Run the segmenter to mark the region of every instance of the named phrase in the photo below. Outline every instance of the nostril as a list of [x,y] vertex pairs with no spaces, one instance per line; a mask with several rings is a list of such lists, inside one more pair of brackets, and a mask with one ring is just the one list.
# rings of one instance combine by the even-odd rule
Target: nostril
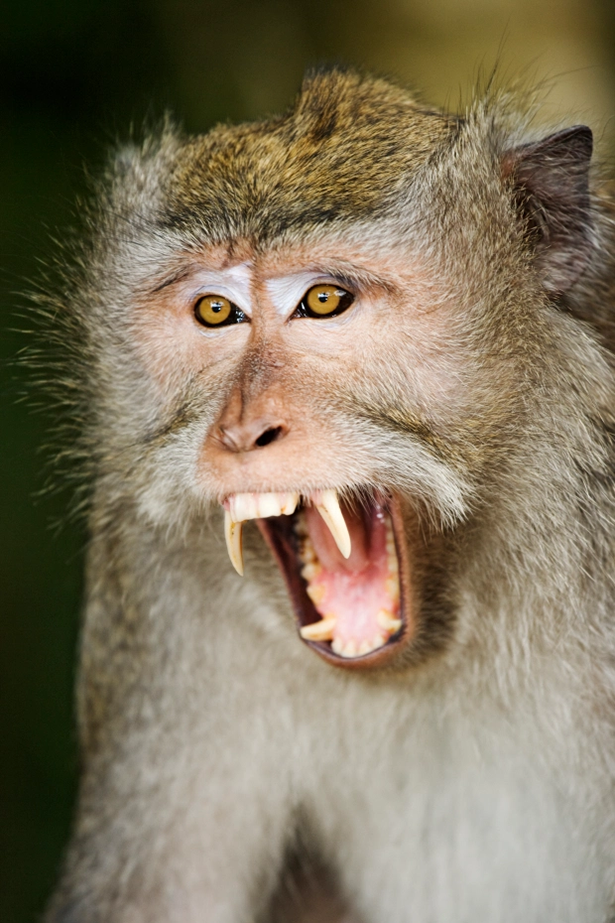
[[255,441],[255,445],[259,447],[263,447],[277,440],[282,435],[283,429],[281,426],[268,429],[261,434]]

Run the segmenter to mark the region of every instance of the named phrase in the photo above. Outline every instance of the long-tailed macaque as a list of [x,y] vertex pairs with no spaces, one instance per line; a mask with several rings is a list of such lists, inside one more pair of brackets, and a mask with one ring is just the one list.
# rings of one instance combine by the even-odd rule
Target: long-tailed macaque
[[[610,343],[614,292],[613,207],[590,167],[593,135],[584,125],[540,134],[493,94],[459,118],[428,109],[388,81],[336,69],[308,76],[293,107],[283,116],[187,138],[168,125],[138,148],[122,149],[103,178],[55,315],[66,320],[68,399],[83,425],[79,449],[88,477],[90,537],[78,697],[82,768],[78,810],[61,882],[48,910],[47,923],[247,923],[270,920],[289,867],[316,889],[321,869],[349,919],[363,923],[607,923],[615,911],[615,496],[613,487],[615,379]],[[303,887],[292,911],[285,901],[284,921],[300,918]]]

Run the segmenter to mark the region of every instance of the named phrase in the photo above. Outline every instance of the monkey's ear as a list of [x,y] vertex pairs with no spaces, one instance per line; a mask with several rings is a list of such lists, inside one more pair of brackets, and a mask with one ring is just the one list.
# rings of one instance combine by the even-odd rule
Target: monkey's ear
[[535,243],[535,262],[546,290],[554,294],[562,294],[576,281],[588,264],[592,251],[589,187],[589,167],[593,145],[592,132],[587,126],[576,126],[556,133],[536,143],[521,146],[506,153],[502,162],[503,176],[512,178],[516,189],[519,206],[527,221]]

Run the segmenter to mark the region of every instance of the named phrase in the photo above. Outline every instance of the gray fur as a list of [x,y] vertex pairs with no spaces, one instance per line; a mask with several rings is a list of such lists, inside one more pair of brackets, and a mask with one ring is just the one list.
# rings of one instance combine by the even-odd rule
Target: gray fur
[[[217,130],[205,138],[187,141],[169,127],[141,148],[122,152],[102,185],[66,302],[57,304],[77,333],[78,401],[91,533],[79,686],[83,771],[76,822],[65,871],[46,918],[49,923],[237,923],[263,919],[296,836],[328,867],[351,913],[368,923],[606,923],[615,906],[615,628],[613,622],[613,419],[615,392],[607,329],[613,305],[612,206],[594,190],[591,207],[592,263],[576,284],[556,299],[548,294],[503,158],[529,139],[497,100],[479,104],[463,121],[428,113],[395,87],[335,71],[307,82],[297,107],[277,122]],[[374,253],[418,260],[428,273],[433,312],[454,305],[440,339],[419,355],[411,329],[399,329],[399,352],[370,376],[362,365],[320,382],[308,360],[297,387],[313,387],[322,422],[353,447],[344,458],[332,453],[332,486],[351,492],[375,488],[394,491],[421,516],[421,558],[416,563],[422,622],[415,646],[392,667],[360,673],[336,670],[299,641],[283,581],[256,529],[247,529],[246,578],[233,573],[224,549],[220,495],[195,475],[202,440],[223,406],[236,370],[199,373],[156,391],[134,342],[147,318],[148,297],[221,230],[209,223],[214,204],[224,211],[225,176],[243,164],[245,187],[228,186],[228,231],[265,251],[289,242],[369,241]],[[346,158],[345,191],[328,217],[297,205],[297,189],[286,190],[260,148],[269,139],[299,137],[306,111],[324,112],[318,142],[309,134],[316,185]],[[394,131],[391,171],[363,209],[351,212],[378,125],[345,140],[345,101],[356,96],[382,112],[381,135]],[[455,381],[454,395],[434,405],[424,400],[420,361]],[[296,490],[326,487],[302,476]],[[411,148],[423,130],[430,142]]]

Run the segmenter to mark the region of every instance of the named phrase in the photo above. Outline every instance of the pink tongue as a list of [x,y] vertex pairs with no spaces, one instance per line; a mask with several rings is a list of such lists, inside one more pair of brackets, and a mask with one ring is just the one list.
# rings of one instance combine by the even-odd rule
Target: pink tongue
[[319,574],[310,580],[310,585],[321,588],[325,593],[316,608],[323,617],[336,616],[334,635],[344,645],[353,639],[358,648],[364,640],[372,644],[375,637],[386,634],[377,622],[377,613],[383,609],[396,615],[398,605],[393,603],[386,587],[386,580],[389,575],[386,544],[386,524],[384,512],[378,507],[368,514],[370,520],[367,524],[361,515],[344,507],[343,513],[351,537],[351,554],[348,560],[344,559],[337,547],[328,528],[316,508],[308,507],[305,512],[309,535],[322,569]]

